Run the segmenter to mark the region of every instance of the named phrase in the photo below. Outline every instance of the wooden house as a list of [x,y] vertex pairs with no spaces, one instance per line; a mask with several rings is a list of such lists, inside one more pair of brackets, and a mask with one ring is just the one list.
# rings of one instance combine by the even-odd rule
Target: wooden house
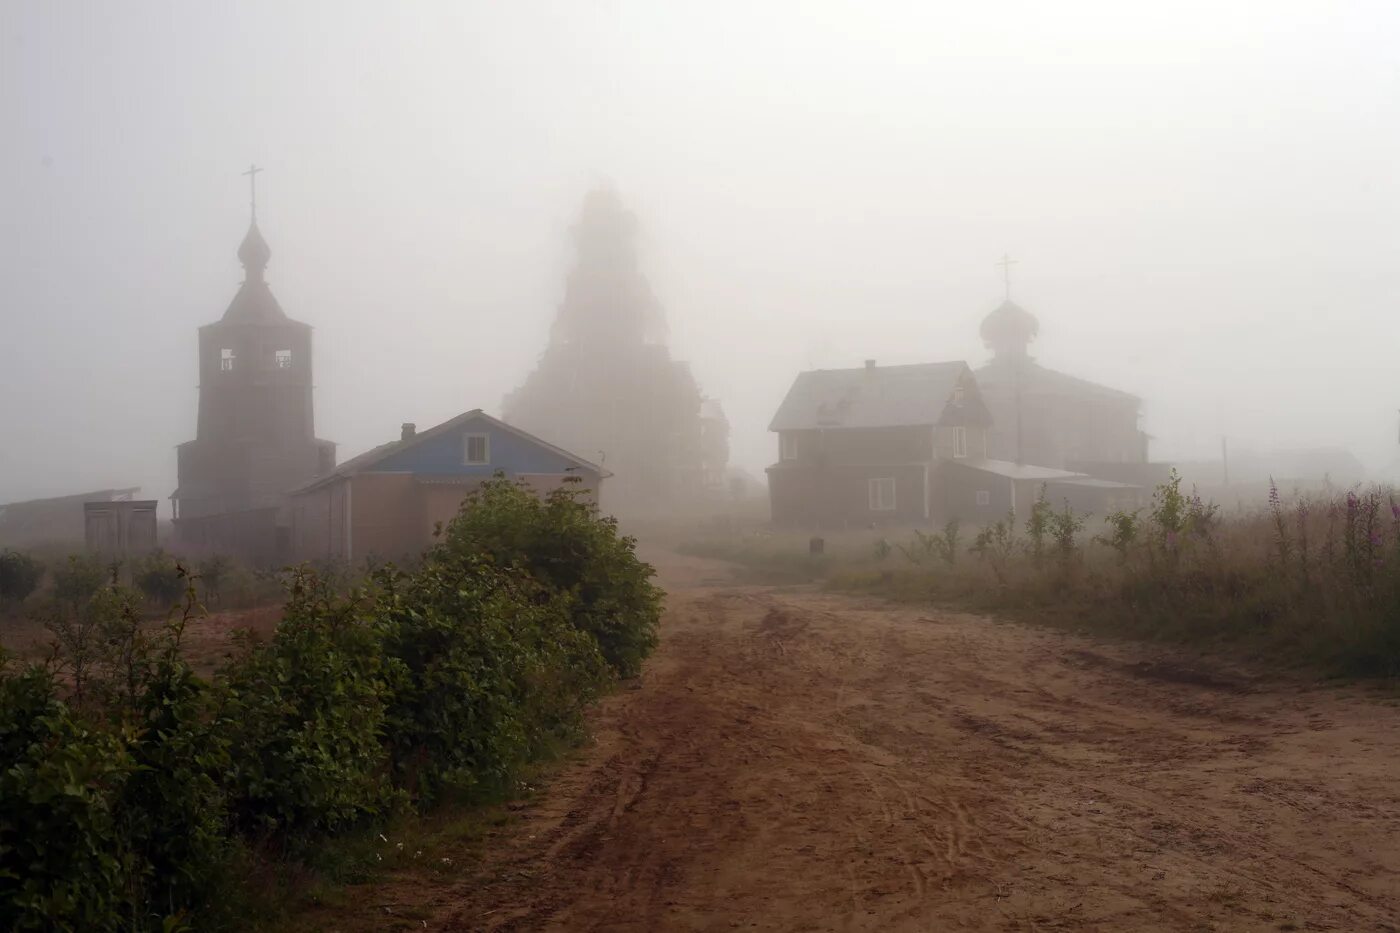
[[367,559],[398,560],[417,555],[431,544],[435,527],[457,515],[464,500],[486,480],[498,474],[526,483],[542,495],[576,478],[574,486],[596,497],[606,474],[600,467],[475,409],[421,433],[411,424],[403,424],[400,439],[353,458],[290,494],[291,532],[294,559],[357,562]]
[[986,432],[992,421],[969,366],[963,362],[880,367],[871,359],[858,369],[808,371],[798,375],[769,427],[778,436],[779,460],[767,469],[773,522],[783,527],[834,528],[920,523],[939,516],[943,500],[941,468],[946,463],[985,457]]

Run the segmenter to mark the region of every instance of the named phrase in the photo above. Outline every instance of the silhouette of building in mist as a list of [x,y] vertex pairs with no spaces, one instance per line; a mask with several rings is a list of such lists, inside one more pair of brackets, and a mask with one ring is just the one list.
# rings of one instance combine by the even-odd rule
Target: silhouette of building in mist
[[1148,437],[1139,427],[1141,400],[1136,396],[1044,367],[1029,355],[1029,345],[1040,332],[1036,317],[1008,299],[983,319],[980,336],[994,357],[974,374],[994,421],[987,437],[987,457],[1016,463],[1094,473],[1101,464],[1144,464],[1148,458]]
[[66,547],[76,549],[84,545],[86,537],[85,507],[87,503],[132,502],[140,491],[140,486],[101,490],[66,496],[0,504],[0,548]]
[[637,260],[637,220],[611,188],[601,188],[588,193],[573,232],[577,255],[545,352],[523,384],[505,398],[502,411],[507,422],[596,461],[612,473],[603,504],[612,511],[634,514],[655,513],[723,494],[728,453],[728,424],[719,405],[703,396],[687,364],[670,358],[663,312]]
[[176,547],[185,552],[228,553],[261,565],[285,560],[291,542],[286,492],[335,466],[335,444],[315,437],[313,420],[312,327],[287,317],[271,291],[264,274],[272,252],[258,228],[255,216],[238,252],[246,277],[221,320],[199,328],[199,400],[196,438],[178,446],[178,488],[171,496]]

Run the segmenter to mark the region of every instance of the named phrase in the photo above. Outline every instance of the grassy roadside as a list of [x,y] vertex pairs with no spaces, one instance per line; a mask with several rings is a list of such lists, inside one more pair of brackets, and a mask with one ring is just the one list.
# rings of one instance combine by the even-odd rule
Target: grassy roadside
[[1147,517],[1113,515],[1100,526],[1066,514],[1057,525],[1048,509],[1018,525],[1014,521],[971,531],[862,530],[823,535],[823,554],[809,553],[809,536],[751,529],[743,533],[696,534],[676,546],[683,553],[732,562],[748,580],[773,584],[812,582],[831,590],[971,612],[1098,637],[1161,644],[1269,669],[1395,683],[1400,676],[1400,508],[1393,523],[1380,521],[1382,499],[1349,494],[1332,502],[1311,500],[1223,518],[1203,504],[1179,496],[1177,515],[1159,507]]
[[472,880],[494,840],[510,832],[523,810],[544,794],[553,780],[587,745],[586,738],[572,743],[559,743],[551,752],[530,765],[510,794],[473,802],[445,802],[427,813],[406,813],[380,828],[347,834],[321,844],[300,859],[249,859],[247,873],[229,905],[225,925],[258,933],[318,933],[326,930],[353,931],[420,930],[452,890]]

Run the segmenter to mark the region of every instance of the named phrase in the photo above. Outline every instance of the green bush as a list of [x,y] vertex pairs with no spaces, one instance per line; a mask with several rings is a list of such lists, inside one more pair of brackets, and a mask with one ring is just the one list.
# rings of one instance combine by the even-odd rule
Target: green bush
[[388,730],[399,780],[422,800],[431,800],[446,789],[465,795],[502,789],[522,763],[538,753],[552,737],[576,728],[583,705],[594,697],[609,675],[594,638],[571,624],[568,601],[551,597],[530,580],[514,579],[475,556],[464,556],[452,548],[439,548],[411,576],[381,571],[380,607],[385,654],[395,662],[396,675],[388,713]]
[[[510,787],[525,763],[580,727],[582,709],[619,673],[634,673],[655,641],[661,596],[629,540],[570,492],[556,493],[543,502],[505,482],[492,482],[410,573],[387,566],[373,571],[363,587],[342,598],[328,579],[304,568],[291,576],[283,620],[270,642],[253,643],[205,684],[180,654],[185,628],[203,611],[186,570],[159,552],[132,569],[146,601],[186,596],[162,629],[143,621],[140,594],[117,585],[92,558],[76,557],[55,572],[55,597],[48,613],[56,650],[50,666],[6,667],[0,657],[0,929],[149,930],[176,928],[194,918],[207,925],[239,860],[300,851],[329,835],[377,823],[404,805],[427,806],[449,794],[479,796]],[[217,567],[213,583],[228,589],[225,567]]]
[[158,549],[136,562],[132,569],[132,581],[149,602],[164,607],[169,607],[177,602],[185,588],[185,573],[175,559],[163,550]]
[[[82,608],[93,632],[91,661],[83,671],[91,702],[81,708],[62,701],[54,671],[42,666],[0,671],[0,926],[6,929],[160,929],[187,909],[207,906],[220,880],[230,845],[219,778],[228,768],[227,751],[208,703],[210,693],[180,656],[180,641],[194,608],[192,593],[182,614],[153,637],[142,631],[134,593],[114,588],[100,593]],[[66,666],[70,681],[76,679],[77,667]]]
[[439,547],[456,556],[483,555],[501,567],[520,567],[549,590],[572,598],[571,617],[575,626],[595,636],[604,657],[621,677],[635,676],[656,642],[663,592],[650,581],[655,571],[636,557],[634,538],[619,535],[615,519],[604,517],[577,490],[557,489],[541,500],[526,487],[498,477],[484,484],[447,528]]
[[29,555],[11,550],[0,551],[0,602],[22,602],[36,589],[43,576],[44,569],[41,563]]
[[72,607],[79,606],[88,601],[96,591],[112,578],[111,571],[94,555],[70,555],[65,563],[52,570],[54,598]]
[[137,866],[119,831],[114,802],[136,767],[119,737],[83,724],[59,698],[53,674],[33,665],[21,672],[7,671],[0,678],[0,928],[8,930],[116,930],[133,910],[131,891],[138,878]]
[[384,659],[376,630],[358,599],[336,600],[324,582],[308,571],[299,571],[293,579],[283,619],[272,641],[254,646],[227,671],[225,715],[232,763],[228,778],[231,814],[236,826],[249,833],[298,844],[363,822],[389,811],[395,801],[384,734],[387,687]]

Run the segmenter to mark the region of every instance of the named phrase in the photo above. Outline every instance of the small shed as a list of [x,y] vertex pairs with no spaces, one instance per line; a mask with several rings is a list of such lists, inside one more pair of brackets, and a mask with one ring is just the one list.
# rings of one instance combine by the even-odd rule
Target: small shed
[[136,556],[149,553],[157,547],[157,500],[129,500],[92,501],[83,503],[86,549],[107,559],[127,561]]

